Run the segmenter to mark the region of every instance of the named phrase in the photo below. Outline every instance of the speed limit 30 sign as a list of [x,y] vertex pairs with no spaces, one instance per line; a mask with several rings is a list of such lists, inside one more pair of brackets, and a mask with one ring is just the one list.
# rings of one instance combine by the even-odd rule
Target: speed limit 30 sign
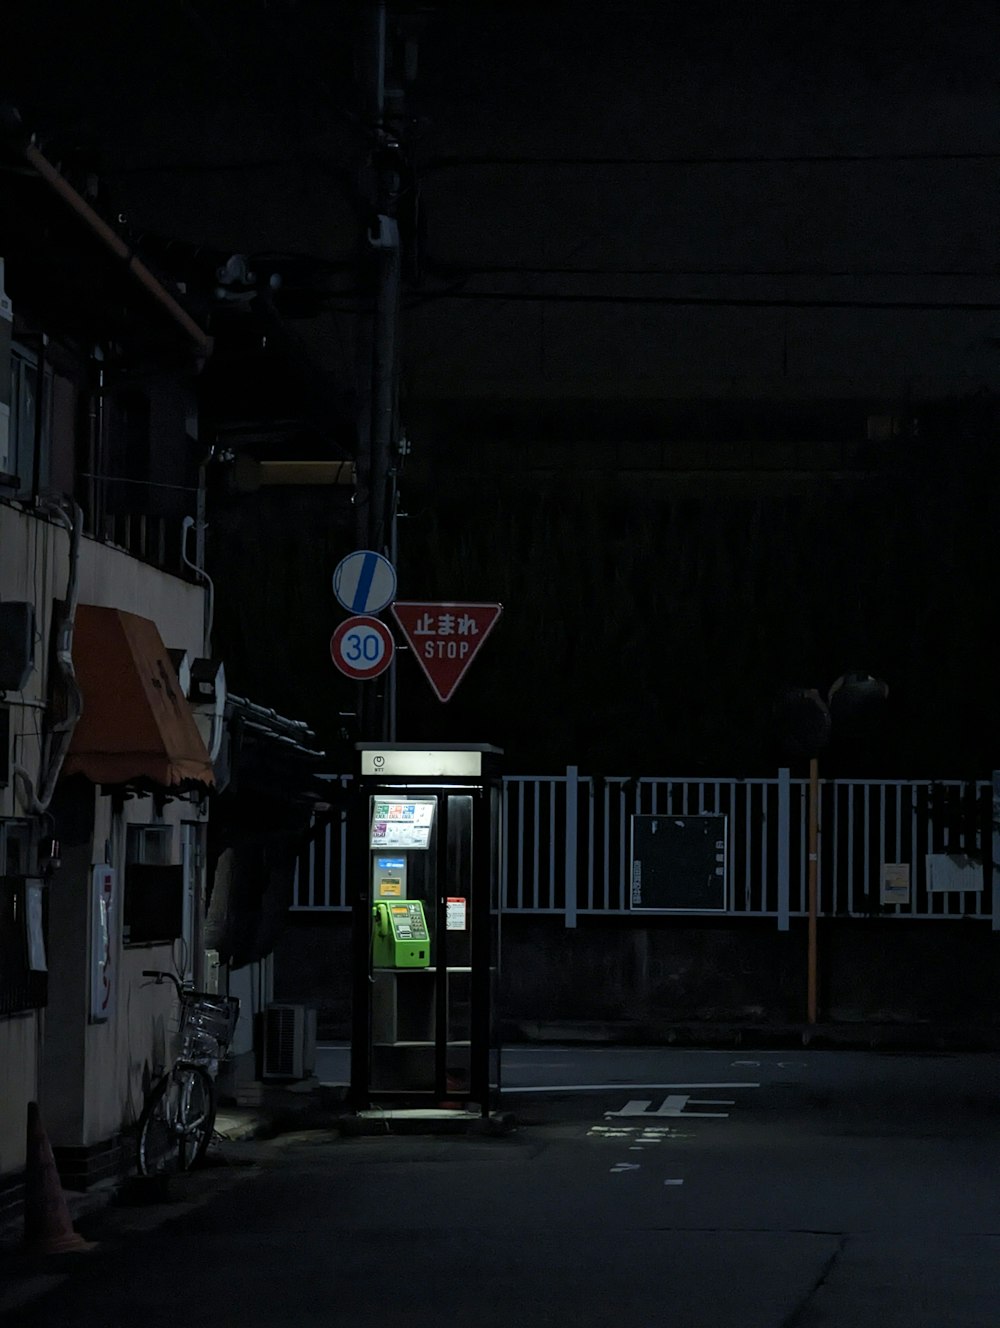
[[386,670],[392,661],[394,652],[394,642],[391,632],[380,620],[367,616],[355,616],[340,624],[333,634],[330,645],[331,655],[334,665],[348,677],[358,680],[368,680],[376,677]]

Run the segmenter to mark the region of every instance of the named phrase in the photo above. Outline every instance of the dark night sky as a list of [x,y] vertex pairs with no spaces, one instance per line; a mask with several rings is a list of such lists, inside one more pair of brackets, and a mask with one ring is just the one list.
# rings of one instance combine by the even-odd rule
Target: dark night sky
[[[426,6],[417,79],[406,101],[423,225],[419,270],[408,291],[401,390],[415,458],[403,481],[400,575],[405,595],[504,599],[504,625],[445,711],[401,668],[405,736],[488,738],[510,747],[518,763],[739,767],[774,765],[766,717],[777,680],[827,685],[844,667],[867,666],[888,676],[894,700],[881,748],[842,759],[947,776],[995,761],[996,713],[991,672],[996,478],[993,462],[1000,298],[996,219],[1000,211],[1000,12],[994,4],[875,3],[811,3],[578,6]],[[313,3],[187,3],[144,10],[123,6],[24,5],[14,16],[12,98],[68,168],[93,156],[134,228],[234,252],[288,251],[313,257],[331,308],[294,328],[336,392],[353,385],[356,317],[343,291],[355,284],[359,226],[355,179],[360,146],[349,42],[354,6]],[[312,591],[290,602],[258,577],[231,585],[232,670],[267,702],[321,720],[351,700],[321,657],[337,612],[325,587],[339,537],[313,534],[285,553]],[[250,620],[275,614],[306,666],[304,676],[241,658]],[[921,438],[872,448],[865,434],[872,413],[921,418]],[[260,507],[253,522],[281,519]]]

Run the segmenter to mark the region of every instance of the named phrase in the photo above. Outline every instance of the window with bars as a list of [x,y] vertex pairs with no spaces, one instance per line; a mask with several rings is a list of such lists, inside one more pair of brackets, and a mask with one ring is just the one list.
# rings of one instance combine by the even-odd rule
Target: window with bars
[[45,364],[40,372],[38,354],[15,342],[11,352],[10,413],[6,440],[0,453],[0,473],[7,477],[7,485],[20,495],[31,494],[36,478],[41,489],[49,482],[50,445],[53,377],[51,367]]
[[128,945],[146,945],[171,942],[184,934],[183,865],[171,861],[173,854],[173,826],[157,824],[152,825],[130,825],[127,830],[123,907],[123,944]]
[[47,894],[39,880],[28,877],[0,876],[0,1017],[45,1007],[47,1000],[47,972],[45,968],[45,937],[47,929]]

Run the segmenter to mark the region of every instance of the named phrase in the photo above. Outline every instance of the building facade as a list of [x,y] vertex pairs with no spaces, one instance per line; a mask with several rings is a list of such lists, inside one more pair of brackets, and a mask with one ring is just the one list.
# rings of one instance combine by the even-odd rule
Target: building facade
[[214,686],[202,704],[189,679],[220,674],[209,650],[209,588],[197,565],[198,449],[194,378],[211,344],[168,288],[133,256],[122,258],[112,233],[84,197],[25,137],[15,136],[3,149],[18,169],[1,214],[0,381],[11,386],[0,405],[0,1212],[17,1204],[23,1186],[27,1103],[37,1100],[66,1184],[79,1187],[128,1167],[127,1130],[141,1111],[144,1089],[169,1055],[174,995],[170,984],[151,985],[141,972],[154,968],[202,981],[208,799],[225,716]]

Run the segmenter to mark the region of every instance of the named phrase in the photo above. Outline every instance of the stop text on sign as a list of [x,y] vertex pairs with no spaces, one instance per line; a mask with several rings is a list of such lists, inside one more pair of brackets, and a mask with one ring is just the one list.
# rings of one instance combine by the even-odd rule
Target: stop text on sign
[[422,670],[441,701],[448,701],[501,614],[500,604],[421,603],[396,601],[392,606],[392,610]]
[[453,659],[463,659],[471,652],[471,645],[469,641],[446,641],[435,640],[423,642],[423,653],[426,658]]
[[476,618],[469,614],[440,613],[436,615],[428,611],[419,615],[413,627],[413,638],[420,641],[419,648],[425,659],[463,660],[471,657],[474,642],[480,635],[480,629]]

